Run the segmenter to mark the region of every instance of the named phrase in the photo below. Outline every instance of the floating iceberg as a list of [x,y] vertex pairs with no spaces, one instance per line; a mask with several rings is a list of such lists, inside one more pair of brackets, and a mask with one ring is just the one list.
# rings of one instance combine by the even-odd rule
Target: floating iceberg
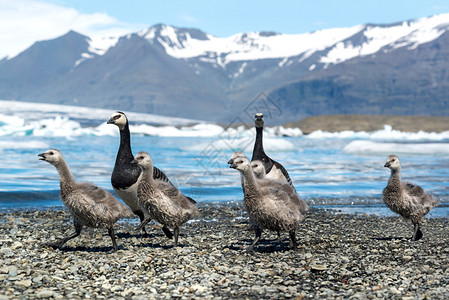
[[449,155],[449,143],[387,143],[368,141],[357,140],[351,142],[343,148],[343,153],[354,154],[373,155],[382,154],[386,155],[393,154],[413,154],[420,155],[424,154],[439,155]]

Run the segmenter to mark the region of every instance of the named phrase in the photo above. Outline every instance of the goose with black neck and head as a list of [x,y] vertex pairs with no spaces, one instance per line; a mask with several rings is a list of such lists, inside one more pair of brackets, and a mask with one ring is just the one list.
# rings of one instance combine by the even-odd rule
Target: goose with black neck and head
[[[128,120],[126,116],[123,112],[118,111],[113,113],[107,123],[116,125],[119,129],[120,135],[120,144],[111,178],[111,183],[115,192],[131,209],[135,215],[139,217],[141,222],[149,216],[149,212],[139,205],[137,193],[138,183],[137,183],[142,171],[138,165],[131,163],[134,158],[131,147],[131,139]],[[171,184],[167,176],[161,171],[154,166],[153,175],[154,178],[168,182]],[[173,235],[168,227],[163,227],[163,231],[167,237],[171,239]],[[144,232],[144,236],[148,236],[144,227],[141,228]]]
[[256,113],[255,118],[256,138],[253,150],[253,154],[251,160],[252,161],[258,160],[262,162],[266,173],[265,179],[271,179],[276,180],[287,183],[293,187],[292,181],[286,169],[278,162],[274,160],[267,155],[264,150],[263,143],[263,135],[264,119],[262,113]]

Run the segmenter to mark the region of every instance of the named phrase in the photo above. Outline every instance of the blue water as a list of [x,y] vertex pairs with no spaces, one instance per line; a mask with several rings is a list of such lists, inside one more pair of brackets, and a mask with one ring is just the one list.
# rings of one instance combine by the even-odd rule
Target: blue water
[[[382,203],[381,194],[389,176],[389,170],[383,167],[386,159],[386,153],[375,155],[351,154],[343,152],[343,148],[350,143],[351,139],[335,138],[311,139],[301,135],[301,137],[279,137],[270,142],[286,141],[294,146],[293,148],[272,150],[268,146],[266,152],[286,167],[300,196],[313,206],[332,208],[345,212],[387,215],[391,214]],[[0,153],[0,209],[19,209],[57,207],[63,206],[59,198],[59,183],[56,169],[49,164],[38,160],[37,154],[51,148],[57,148],[62,152],[77,181],[89,181],[111,191],[110,178],[118,148],[119,136],[85,136],[73,137],[1,136],[1,143],[12,143],[14,146],[4,147]],[[149,152],[156,166],[164,171],[175,185],[184,193],[200,202],[216,202],[239,201],[243,199],[239,173],[228,167],[227,162],[234,149],[221,147],[216,143],[219,137],[166,137],[132,136],[132,145],[134,153],[141,151]],[[403,179],[420,185],[428,192],[432,193],[441,201],[441,205],[432,211],[430,217],[447,217],[449,213],[448,203],[449,187],[449,156],[431,154],[401,155]],[[245,154],[251,157],[251,151],[245,150]],[[31,149],[26,145],[32,145]]]

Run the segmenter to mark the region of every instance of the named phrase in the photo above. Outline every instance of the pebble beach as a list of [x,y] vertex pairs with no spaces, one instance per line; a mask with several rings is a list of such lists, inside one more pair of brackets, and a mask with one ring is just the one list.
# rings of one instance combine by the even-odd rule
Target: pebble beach
[[143,238],[136,228],[138,224],[136,218],[119,221],[115,227],[119,248],[118,252],[110,253],[112,246],[106,230],[85,228],[80,236],[70,241],[61,249],[55,250],[44,245],[73,232],[71,217],[64,210],[56,208],[49,210],[13,210],[0,212],[0,299],[268,299],[307,299],[311,298],[338,299],[352,298],[359,299],[449,299],[449,218],[426,219],[422,225],[424,236],[421,241],[411,242],[412,225],[399,217],[386,217],[345,214],[313,207],[297,231],[298,247],[295,252],[289,249],[288,233],[283,233],[279,241],[275,233],[265,231],[253,254],[246,253],[245,249],[252,242],[253,234],[241,202],[224,204],[200,203],[201,218],[188,223],[181,228],[179,247],[173,248],[173,241],[165,237],[159,224],[151,223],[147,228],[150,238]]

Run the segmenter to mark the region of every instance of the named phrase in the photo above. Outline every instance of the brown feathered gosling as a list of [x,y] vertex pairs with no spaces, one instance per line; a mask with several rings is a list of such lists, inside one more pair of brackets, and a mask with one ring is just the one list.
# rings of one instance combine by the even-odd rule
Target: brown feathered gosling
[[60,195],[63,203],[72,216],[74,221],[75,233],[56,242],[47,244],[54,248],[60,248],[68,241],[80,235],[83,226],[97,228],[106,228],[113,244],[113,252],[118,249],[114,232],[113,225],[119,220],[125,217],[130,217],[133,215],[130,209],[119,201],[107,191],[90,183],[77,183],[71,173],[60,151],[55,149],[51,149],[38,155],[40,160],[46,161],[51,164],[57,169],[60,179]]
[[139,204],[143,206],[150,212],[151,216],[146,217],[140,226],[144,226],[152,218],[163,225],[174,229],[174,246],[178,246],[179,227],[186,222],[191,219],[199,216],[199,212],[196,206],[196,202],[192,199],[184,195],[173,185],[169,182],[153,178],[153,163],[148,153],[144,152],[139,152],[135,157],[133,162],[139,165],[142,169],[142,173],[138,183],[138,194]]
[[256,243],[260,240],[263,229],[267,229],[278,232],[283,231],[288,231],[291,241],[290,245],[295,251],[297,246],[296,237],[296,230],[300,222],[304,220],[304,215],[308,208],[307,204],[298,196],[292,186],[287,183],[283,184],[276,180],[262,179],[257,179],[254,174],[248,158],[244,157],[236,157],[230,167],[238,170],[244,177],[244,204],[255,232],[255,237],[254,241],[247,249],[248,252],[252,252]]
[[411,221],[414,226],[414,231],[411,240],[416,241],[422,238],[423,235],[420,226],[421,219],[438,203],[430,194],[426,194],[420,186],[401,181],[401,166],[398,156],[394,155],[389,155],[384,167],[388,167],[391,171],[391,175],[387,185],[383,191],[382,198],[386,205],[394,212]]

